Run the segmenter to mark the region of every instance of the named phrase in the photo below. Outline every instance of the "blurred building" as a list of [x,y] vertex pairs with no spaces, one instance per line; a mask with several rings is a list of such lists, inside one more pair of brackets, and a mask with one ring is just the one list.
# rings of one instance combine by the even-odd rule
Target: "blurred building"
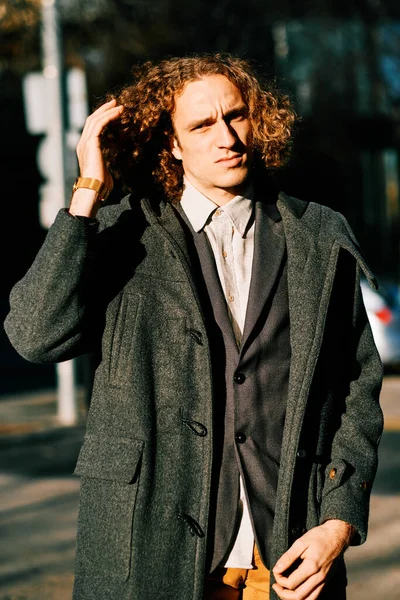
[[371,26],[359,20],[318,19],[277,22],[273,27],[277,74],[292,93],[302,118],[301,131],[295,151],[294,169],[289,175],[291,192],[329,205],[346,215],[355,231],[371,265],[378,273],[400,278],[399,250],[399,214],[400,72],[400,23],[387,22]]

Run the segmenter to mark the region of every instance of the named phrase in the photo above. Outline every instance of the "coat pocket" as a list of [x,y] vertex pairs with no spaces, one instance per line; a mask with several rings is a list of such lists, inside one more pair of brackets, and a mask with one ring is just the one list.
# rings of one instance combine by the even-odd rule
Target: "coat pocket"
[[110,383],[118,387],[124,386],[129,382],[132,376],[133,360],[133,355],[136,331],[136,326],[142,299],[140,294],[123,294],[121,298],[115,318],[113,328],[110,351],[109,376]]
[[144,443],[143,441],[124,438],[115,439],[92,435],[87,435],[83,444],[74,473],[82,477],[79,508],[77,540],[76,570],[89,572],[101,577],[105,575],[125,581],[129,577],[131,560],[131,548],[133,519],[139,482],[140,466]]

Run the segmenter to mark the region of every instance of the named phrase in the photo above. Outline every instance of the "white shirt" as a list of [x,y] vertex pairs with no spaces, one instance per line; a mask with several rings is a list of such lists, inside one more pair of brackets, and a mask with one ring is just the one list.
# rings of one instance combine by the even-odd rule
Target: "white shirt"
[[[236,196],[221,208],[200,192],[185,178],[185,186],[181,200],[181,205],[194,230],[198,232],[204,229],[212,248],[220,281],[227,303],[228,312],[232,325],[237,344],[240,348],[244,326],[250,286],[254,247],[254,218],[251,222],[253,207],[253,190],[251,185],[244,196]],[[240,524],[236,540],[225,567],[252,569],[254,538],[249,512],[245,496],[243,482],[240,476],[240,493],[239,504]]]

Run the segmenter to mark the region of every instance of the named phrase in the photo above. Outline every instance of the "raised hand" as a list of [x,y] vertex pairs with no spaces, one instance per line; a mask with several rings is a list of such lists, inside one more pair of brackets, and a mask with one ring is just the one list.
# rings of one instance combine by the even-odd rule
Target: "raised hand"
[[[106,125],[111,121],[118,118],[122,114],[124,107],[116,104],[116,99],[112,100],[102,105],[87,118],[86,122],[76,149],[81,177],[87,177],[96,179],[104,183],[107,189],[111,190],[113,186],[112,178],[105,166],[101,150],[100,141],[100,136]],[[79,215],[93,217],[95,216],[99,207],[97,193],[92,190],[84,188],[78,188],[72,196],[69,212],[74,215]]]

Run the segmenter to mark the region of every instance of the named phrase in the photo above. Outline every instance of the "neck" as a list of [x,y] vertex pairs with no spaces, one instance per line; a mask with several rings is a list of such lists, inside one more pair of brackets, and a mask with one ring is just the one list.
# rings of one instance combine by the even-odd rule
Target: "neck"
[[197,183],[192,182],[187,176],[185,176],[192,186],[200,192],[215,204],[220,207],[226,204],[235,197],[239,195],[243,195],[244,197],[246,191],[250,188],[250,181],[248,180],[241,185],[230,188],[220,188],[216,187],[210,188],[204,188]]

